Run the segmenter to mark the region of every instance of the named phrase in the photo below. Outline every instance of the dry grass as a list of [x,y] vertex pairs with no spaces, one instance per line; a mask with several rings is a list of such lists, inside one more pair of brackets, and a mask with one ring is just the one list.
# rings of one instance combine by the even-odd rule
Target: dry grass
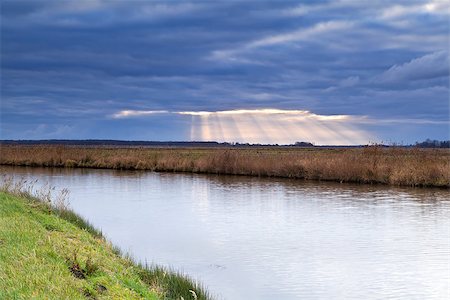
[[450,187],[450,151],[446,149],[427,149],[371,146],[363,148],[257,148],[225,148],[219,149],[197,148],[140,148],[47,146],[1,145],[0,150],[0,164],[7,165],[31,166],[101,168],[204,173],[282,177],[345,182],[390,184],[394,185]]

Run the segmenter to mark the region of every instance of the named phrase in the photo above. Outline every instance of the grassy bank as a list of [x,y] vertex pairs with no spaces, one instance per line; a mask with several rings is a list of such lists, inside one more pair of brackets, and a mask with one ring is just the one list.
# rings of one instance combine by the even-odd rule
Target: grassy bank
[[0,148],[0,164],[7,165],[30,166],[99,168],[149,170],[240,175],[269,176],[357,183],[375,183],[396,185],[450,187],[450,151],[446,149],[388,148],[374,146],[362,148],[281,148],[229,148],[225,149],[191,148],[127,148],[109,147],[47,146],[3,145]]
[[30,196],[28,191],[3,183],[0,193],[0,299],[200,299],[210,299],[203,289],[186,277],[159,267],[145,267],[136,264],[131,260],[122,256],[102,237],[100,232],[69,210],[62,202],[57,200],[56,205],[49,205],[47,196],[40,199]]

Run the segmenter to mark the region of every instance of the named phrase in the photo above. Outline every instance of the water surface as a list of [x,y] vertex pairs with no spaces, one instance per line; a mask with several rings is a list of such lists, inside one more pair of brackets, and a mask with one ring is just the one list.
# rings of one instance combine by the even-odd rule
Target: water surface
[[1,167],[0,172],[37,179],[42,184],[47,182],[58,188],[68,187],[70,191],[70,204],[73,209],[103,231],[108,239],[139,260],[173,267],[200,281],[219,299],[445,299],[450,297],[450,194],[448,190],[430,189],[395,188],[378,186],[307,182],[297,180],[273,179],[233,176],[216,176],[106,170]]

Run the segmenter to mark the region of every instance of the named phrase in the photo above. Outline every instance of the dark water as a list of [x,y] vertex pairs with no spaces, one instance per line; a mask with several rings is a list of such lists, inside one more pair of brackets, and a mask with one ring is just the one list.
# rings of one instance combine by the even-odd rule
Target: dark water
[[446,299],[450,296],[450,195],[449,190],[400,188],[348,185],[259,178],[102,170],[22,168],[2,167],[1,172],[29,178],[38,178],[40,183],[48,182],[59,188],[70,188],[70,203],[72,208],[102,230],[111,241],[140,260],[168,266],[181,270],[200,281],[219,299]]

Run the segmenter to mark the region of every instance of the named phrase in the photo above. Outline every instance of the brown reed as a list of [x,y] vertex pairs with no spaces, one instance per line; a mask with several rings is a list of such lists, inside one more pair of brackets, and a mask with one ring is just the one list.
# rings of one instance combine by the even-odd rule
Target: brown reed
[[450,149],[428,149],[393,147],[371,146],[360,148],[303,148],[281,147],[255,148],[159,148],[125,147],[94,147],[51,145],[0,145],[0,164],[5,165],[28,166],[98,168],[179,172],[186,172],[292,178],[344,182],[400,185],[411,186],[450,187]]

